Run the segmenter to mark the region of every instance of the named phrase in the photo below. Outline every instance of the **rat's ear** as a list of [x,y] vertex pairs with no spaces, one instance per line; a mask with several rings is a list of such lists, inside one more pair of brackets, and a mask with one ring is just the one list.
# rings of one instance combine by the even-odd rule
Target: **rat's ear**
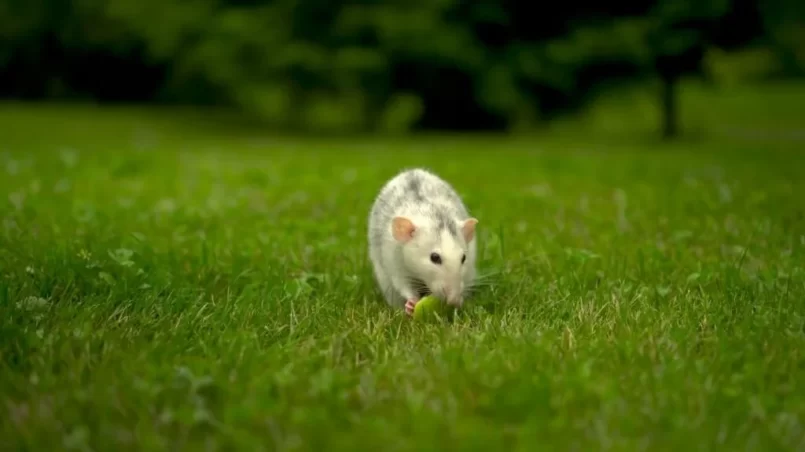
[[398,216],[393,218],[392,223],[392,234],[395,240],[403,243],[412,239],[416,228],[412,221],[407,218]]
[[476,226],[478,224],[478,220],[475,218],[469,218],[463,222],[462,229],[462,233],[464,237],[466,242],[468,243],[474,239]]

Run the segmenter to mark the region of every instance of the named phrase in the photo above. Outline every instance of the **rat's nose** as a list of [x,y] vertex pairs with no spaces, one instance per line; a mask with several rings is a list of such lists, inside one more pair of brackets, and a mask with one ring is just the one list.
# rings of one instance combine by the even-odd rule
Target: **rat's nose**
[[449,305],[458,306],[462,305],[462,299],[461,292],[457,290],[445,289],[444,293],[444,297],[446,301]]

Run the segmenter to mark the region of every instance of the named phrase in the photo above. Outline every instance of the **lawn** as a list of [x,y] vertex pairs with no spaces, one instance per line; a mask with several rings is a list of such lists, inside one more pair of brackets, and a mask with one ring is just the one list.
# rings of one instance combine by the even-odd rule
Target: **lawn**
[[[0,437],[7,450],[450,450],[803,450],[805,444],[805,159],[801,141],[722,136],[663,145],[643,140],[597,141],[580,126],[576,132],[523,138],[459,137],[324,139],[283,138],[227,123],[143,110],[8,105],[0,107]],[[373,285],[367,259],[365,222],[373,196],[387,178],[406,166],[429,166],[453,183],[478,219],[481,286],[452,324],[422,324],[386,307]]]

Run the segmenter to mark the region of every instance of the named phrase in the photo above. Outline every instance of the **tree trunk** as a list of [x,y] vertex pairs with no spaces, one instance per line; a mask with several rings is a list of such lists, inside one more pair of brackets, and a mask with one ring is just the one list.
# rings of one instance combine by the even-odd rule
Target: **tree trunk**
[[671,73],[661,74],[662,89],[661,96],[662,120],[662,139],[669,140],[678,136],[678,118],[677,95],[678,77]]

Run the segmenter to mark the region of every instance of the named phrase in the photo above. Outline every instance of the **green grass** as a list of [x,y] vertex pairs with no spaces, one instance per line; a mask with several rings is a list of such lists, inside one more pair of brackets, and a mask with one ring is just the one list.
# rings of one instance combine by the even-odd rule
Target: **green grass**
[[[423,450],[802,450],[805,445],[805,160],[800,143],[722,138],[669,145],[603,142],[578,134],[509,139],[445,137],[327,141],[284,138],[145,111],[9,106],[0,109],[0,438],[7,450]],[[373,196],[387,177],[410,165],[429,166],[453,182],[479,220],[480,267],[487,282],[452,325],[419,324],[386,307],[373,285],[366,257],[365,221]]]

